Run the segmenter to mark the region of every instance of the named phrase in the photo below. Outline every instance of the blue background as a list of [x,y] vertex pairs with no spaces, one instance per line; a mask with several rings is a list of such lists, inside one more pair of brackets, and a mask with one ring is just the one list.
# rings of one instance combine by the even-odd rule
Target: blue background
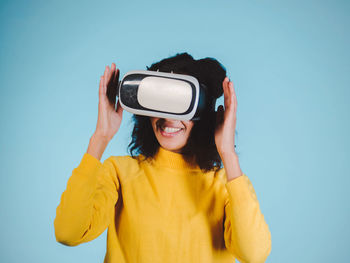
[[[349,116],[350,110],[349,1],[257,1],[73,1],[2,1],[0,5],[0,48],[1,126],[0,147],[1,151],[0,232],[0,262],[103,262],[106,246],[106,232],[93,241],[74,247],[67,247],[55,241],[53,222],[57,206],[73,169],[79,164],[96,126],[98,105],[98,83],[106,65],[115,62],[123,74],[130,70],[145,68],[153,63],[180,52],[189,52],[196,59],[211,57],[218,59],[227,69],[228,75],[234,83],[238,101],[236,144],[242,169],[252,181],[263,213],[272,233],[272,250],[267,262],[348,262],[350,229],[349,180],[350,133]],[[120,132],[115,136],[103,155],[102,161],[112,155],[126,154],[132,127],[131,114],[125,114]]]

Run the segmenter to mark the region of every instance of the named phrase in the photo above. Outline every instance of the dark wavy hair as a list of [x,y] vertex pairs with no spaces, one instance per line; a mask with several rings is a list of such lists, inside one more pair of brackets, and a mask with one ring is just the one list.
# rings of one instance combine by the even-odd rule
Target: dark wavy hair
[[[207,86],[210,98],[214,101],[223,94],[222,83],[226,75],[226,70],[224,66],[219,63],[216,59],[209,57],[197,60],[187,53],[179,53],[174,56],[164,59],[159,62],[153,64],[146,69],[151,71],[170,72],[190,75],[197,78],[199,82]],[[216,148],[214,135],[216,120],[216,115],[214,110],[208,106],[205,110],[202,118],[195,121],[186,145],[181,152],[184,159],[190,164],[197,164],[203,171],[218,170],[222,165],[221,159]],[[149,116],[133,115],[134,127],[132,133],[132,139],[128,147],[130,154],[134,158],[141,154],[147,159],[152,159],[156,154],[160,146],[154,134]]]

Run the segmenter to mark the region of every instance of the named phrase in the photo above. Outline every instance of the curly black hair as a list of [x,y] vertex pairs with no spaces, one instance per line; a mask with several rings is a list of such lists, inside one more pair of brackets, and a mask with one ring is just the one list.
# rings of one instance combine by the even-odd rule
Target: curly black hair
[[[176,55],[152,64],[147,70],[153,71],[168,72],[191,75],[197,78],[199,82],[207,86],[209,95],[213,101],[223,95],[222,83],[226,75],[226,70],[224,66],[219,63],[216,59],[209,57],[197,60],[187,53],[177,53]],[[218,170],[222,165],[221,159],[216,148],[214,135],[216,119],[216,112],[210,107],[204,110],[205,117],[195,121],[186,145],[181,152],[184,159],[190,164],[197,164],[203,171]],[[132,133],[132,139],[127,148],[134,159],[141,153],[147,159],[152,159],[156,154],[160,146],[155,136],[148,116],[133,115],[134,127]]]

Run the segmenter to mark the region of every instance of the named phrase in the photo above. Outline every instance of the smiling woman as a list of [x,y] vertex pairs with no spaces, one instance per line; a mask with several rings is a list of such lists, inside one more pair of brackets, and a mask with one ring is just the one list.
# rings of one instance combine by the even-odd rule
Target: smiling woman
[[[162,130],[157,130],[150,117],[138,115],[133,116],[135,124],[132,135],[132,140],[129,146],[131,156],[135,157],[141,154],[148,159],[152,159],[157,152],[161,142],[171,145],[182,144],[180,148],[175,150],[180,152],[189,165],[197,165],[204,171],[217,170],[221,168],[222,161],[217,149],[215,141],[216,118],[215,105],[216,100],[224,93],[223,82],[226,76],[226,68],[215,59],[211,58],[205,58],[197,60],[187,53],[182,53],[172,57],[164,59],[151,65],[146,70],[189,75],[195,77],[199,82],[207,87],[207,101],[202,111],[199,119],[192,121],[192,126],[189,130],[190,122],[180,122],[173,120],[167,119],[168,125],[170,121],[172,125],[168,127],[178,127],[185,128],[177,136],[167,137],[172,134],[161,133]],[[159,122],[164,122],[164,119],[160,119]],[[234,145],[232,145],[232,151],[234,151]],[[165,144],[163,148],[167,148]],[[233,128],[232,132],[236,131]]]
[[[120,128],[123,111],[119,103],[115,106],[115,91],[107,89],[108,83],[118,76],[115,63],[111,68],[107,67],[104,74],[101,78],[99,92],[99,111],[96,129],[90,140],[89,146],[80,163],[73,171],[56,212],[56,217],[54,221],[56,240],[64,245],[73,246],[93,240],[107,229],[107,248],[104,263],[128,262],[135,263],[164,263],[186,262],[217,263],[232,262],[236,259],[242,262],[264,262],[271,251],[271,235],[262,213],[253,187],[248,177],[241,171],[234,145],[237,102],[232,84],[226,76],[226,71],[219,62],[211,58],[195,60],[188,53],[182,53],[154,64],[148,69],[192,75],[208,87],[210,98],[198,121],[183,121],[134,115],[135,124],[129,149],[132,156],[111,156],[102,163],[100,159],[107,145]],[[224,93],[224,107],[220,106],[217,113],[214,108],[215,100]]]

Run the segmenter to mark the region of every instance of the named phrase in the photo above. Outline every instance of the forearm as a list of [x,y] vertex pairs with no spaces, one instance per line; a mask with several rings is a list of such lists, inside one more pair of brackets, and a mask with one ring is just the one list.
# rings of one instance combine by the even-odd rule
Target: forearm
[[98,170],[101,169],[102,164],[94,157],[84,154],[79,166],[73,169],[72,176],[69,178],[66,189],[62,194],[60,203],[56,210],[56,217],[54,222],[55,228],[56,240],[67,245],[76,245],[82,238],[89,226],[93,208],[94,196],[96,195],[97,177]]
[[224,227],[225,225],[225,233],[224,235],[226,247],[233,253],[240,262],[250,262],[259,263],[265,262],[271,250],[271,234],[268,226],[260,209],[260,206],[255,191],[251,182],[247,176],[245,174],[226,184],[226,186],[229,195],[229,199],[225,207],[225,213],[226,217]]
[[119,182],[114,168],[112,162],[108,159],[102,163],[94,157],[85,153],[80,163],[73,171],[71,176],[68,181],[66,189],[62,194],[60,203],[56,210],[56,217],[54,222],[56,239],[59,242],[68,245],[73,246],[93,239],[104,231],[113,215],[114,207],[118,199]]
[[225,223],[225,240],[227,248],[235,255],[240,262],[264,262],[269,254],[271,249],[271,235],[268,227],[260,210],[259,202],[258,202],[255,191],[248,177],[241,171],[237,154],[233,152],[222,157],[222,159],[227,177],[226,187],[229,194],[229,201],[225,208],[225,213],[227,217]]
[[88,146],[87,153],[93,156],[99,160],[101,160],[101,158],[109,142],[110,141],[106,138],[97,134],[98,133],[94,133],[90,139],[89,145]]
[[239,160],[237,155],[235,152],[232,152],[228,153],[222,154],[221,159],[222,159],[225,170],[227,176],[227,180],[228,182],[242,175],[242,172],[239,164]]

